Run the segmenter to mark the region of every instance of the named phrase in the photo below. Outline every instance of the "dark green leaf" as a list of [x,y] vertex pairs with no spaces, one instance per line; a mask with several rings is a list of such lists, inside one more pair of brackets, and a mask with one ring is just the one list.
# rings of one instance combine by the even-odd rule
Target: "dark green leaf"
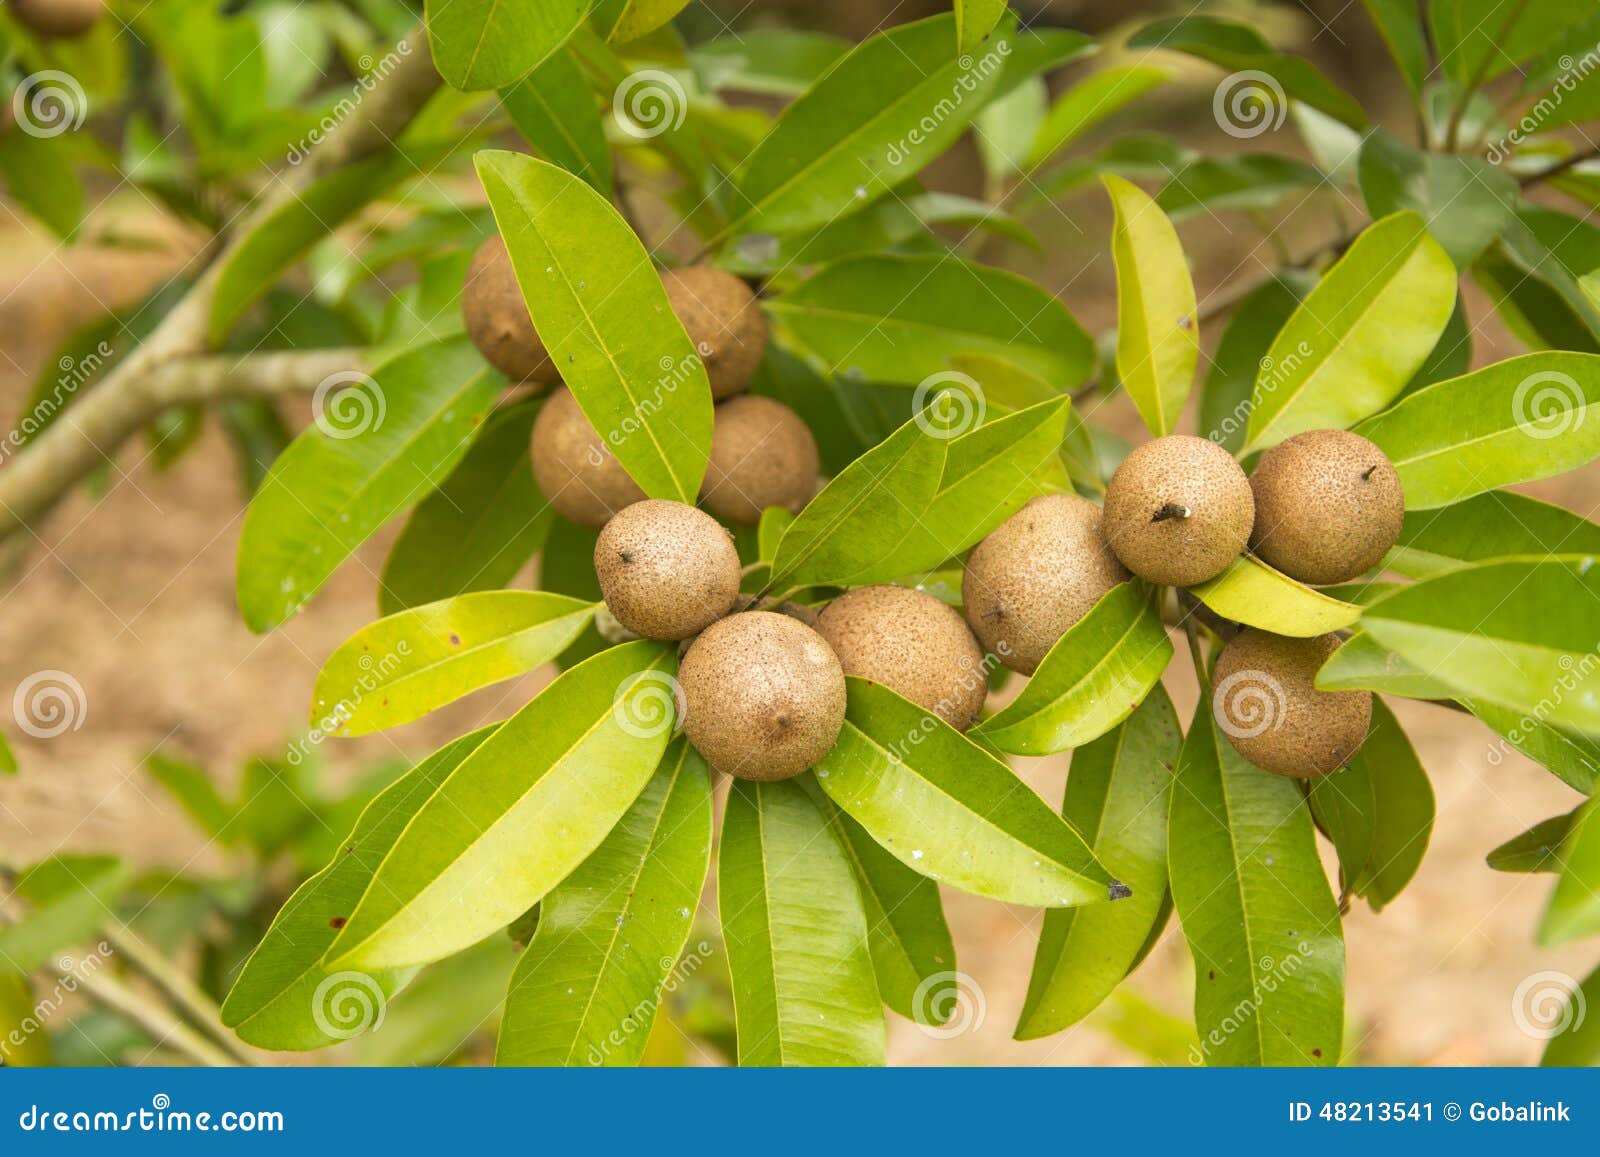
[[1499,234],[1512,217],[1518,196],[1517,182],[1509,174],[1478,158],[1418,152],[1394,135],[1380,130],[1367,137],[1360,155],[1359,170],[1362,194],[1374,219],[1407,209],[1422,213],[1428,228],[1459,270],[1466,268]]
[[518,82],[559,49],[588,15],[592,0],[542,0],[538,3],[508,3],[501,0],[426,0],[426,21],[434,62],[441,76],[454,88],[469,91],[499,88]]
[[500,94],[506,111],[523,136],[549,160],[588,182],[608,197],[612,189],[612,160],[595,95],[572,54],[558,51],[525,78]]
[[1235,307],[1214,352],[1202,387],[1199,422],[1203,434],[1235,454],[1242,447],[1249,418],[1252,390],[1273,340],[1316,281],[1313,275],[1288,269],[1252,292]]
[[1571,811],[1545,820],[1489,852],[1486,858],[1488,866],[1497,871],[1512,873],[1555,873],[1561,870],[1560,849],[1584,804]]
[[1600,812],[1600,802],[1592,799],[1577,810],[1559,851],[1560,869],[1556,886],[1539,927],[1538,940],[1542,946],[1555,946],[1600,931],[1600,821],[1595,818]]
[[1516,556],[1600,555],[1600,526],[1573,512],[1511,491],[1492,490],[1444,508],[1408,511],[1394,549],[1384,563],[1387,568],[1415,578],[1425,578],[1460,565]]

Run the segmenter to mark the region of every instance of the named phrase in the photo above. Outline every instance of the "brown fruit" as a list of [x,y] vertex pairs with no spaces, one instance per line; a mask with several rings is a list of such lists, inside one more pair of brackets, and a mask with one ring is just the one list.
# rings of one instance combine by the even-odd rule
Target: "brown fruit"
[[1225,645],[1217,660],[1214,674],[1213,713],[1217,726],[1243,758],[1273,774],[1301,778],[1325,774],[1346,765],[1363,743],[1371,723],[1371,694],[1365,691],[1320,691],[1314,686],[1315,674],[1341,644],[1336,634],[1310,638],[1288,638],[1249,628]]
[[1290,577],[1311,584],[1339,583],[1357,578],[1379,564],[1398,538],[1404,516],[1404,495],[1397,471],[1381,449],[1358,434],[1330,429],[1300,433],[1264,451],[1250,479],[1256,510],[1251,547],[1264,561]]
[[74,38],[84,35],[98,22],[104,11],[103,0],[10,0],[14,15],[21,24],[42,37]]
[[767,321],[754,294],[742,279],[707,264],[662,271],[661,277],[670,305],[702,357],[715,399],[721,400],[746,390],[764,355],[768,332]]
[[815,492],[820,469],[819,451],[809,428],[791,408],[767,397],[748,395],[729,398],[715,407],[715,422],[707,471],[701,494],[705,507],[722,519],[741,525],[757,525],[765,508],[778,506],[797,514]]
[[735,614],[711,624],[692,644],[680,665],[679,680],[685,710],[684,729],[691,743],[717,771],[745,779],[771,781],[797,776],[818,762],[833,748],[843,724],[846,701],[845,675],[834,652],[817,632],[787,615],[759,611]]
[[462,292],[462,310],[467,334],[484,358],[513,381],[547,386],[560,380],[560,374],[535,330],[517,282],[509,254],[502,238],[497,234],[487,239],[472,257]]
[[978,720],[988,690],[988,674],[978,642],[958,611],[930,594],[900,586],[882,585],[853,589],[833,600],[819,615],[817,630],[838,655],[845,674],[878,682],[964,732]]
[[598,528],[618,511],[645,498],[644,492],[629,476],[566,388],[555,391],[543,404],[534,422],[531,439],[532,470],[537,484],[558,513],[580,525]]
[[1114,471],[1105,495],[1104,531],[1112,551],[1131,572],[1153,583],[1186,588],[1218,576],[1246,548],[1254,519],[1254,506],[1249,481],[1228,451],[1206,439],[1185,435],[1169,435],[1136,447]]
[[641,637],[663,640],[687,639],[730,612],[738,595],[742,568],[730,533],[710,516],[686,504],[662,500],[645,500],[626,507],[607,522],[595,543],[594,564],[607,609],[622,627]]
[[1070,495],[1047,495],[1034,498],[992,532],[972,550],[963,571],[962,593],[966,617],[982,644],[1012,670],[1031,675],[1057,640],[1092,608],[1102,595],[1131,576],[1104,543],[1101,510],[1086,499]]

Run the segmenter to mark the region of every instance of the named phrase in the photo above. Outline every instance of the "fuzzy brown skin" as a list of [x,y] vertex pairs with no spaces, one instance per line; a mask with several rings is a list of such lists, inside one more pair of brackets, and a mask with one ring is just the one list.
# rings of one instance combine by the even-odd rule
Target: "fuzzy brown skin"
[[764,356],[769,326],[755,295],[741,278],[712,266],[700,265],[662,271],[661,278],[672,308],[703,359],[714,398],[720,401],[746,390]]
[[86,34],[98,21],[104,13],[103,0],[11,0],[11,8],[18,22],[43,37],[75,38]]
[[1178,587],[1192,586],[1218,576],[1246,547],[1254,520],[1254,504],[1249,481],[1230,453],[1205,438],[1171,434],[1136,447],[1118,467],[1107,486],[1104,509],[1104,530],[1112,551],[1131,572],[1151,582]]
[[1304,432],[1265,451],[1250,479],[1256,512],[1250,547],[1267,563],[1298,581],[1319,585],[1353,581],[1380,563],[1399,536],[1405,512],[1402,484],[1392,463],[1376,445],[1355,433],[1332,429]]
[[1340,645],[1339,637],[1331,634],[1313,638],[1288,638],[1249,628],[1225,645],[1215,664],[1213,709],[1216,725],[1244,758],[1264,770],[1287,777],[1306,778],[1329,773],[1347,764],[1361,746],[1371,726],[1372,696],[1367,691],[1318,691],[1314,685],[1315,674]]
[[589,421],[569,391],[564,388],[553,393],[542,405],[533,425],[531,440],[532,471],[538,486],[559,514],[578,524],[594,528],[602,527],[616,512],[645,498],[643,490],[633,481]]
[[1011,669],[1031,676],[1053,644],[1091,609],[1105,593],[1131,576],[1105,544],[1100,509],[1086,499],[1070,495],[1048,495],[1035,498],[992,532],[971,552],[963,572],[962,593],[966,617],[981,643]]
[[834,599],[820,614],[816,628],[838,656],[845,673],[878,682],[964,732],[976,722],[984,704],[989,684],[981,647],[961,615],[948,604],[924,592],[891,584],[856,588]]
[[748,395],[730,398],[716,406],[714,431],[701,496],[705,507],[723,520],[742,525],[757,525],[765,508],[777,506],[797,514],[816,491],[820,468],[818,448],[810,429],[792,409],[770,398]]
[[560,380],[560,374],[535,330],[522,295],[503,239],[497,234],[487,239],[478,249],[470,264],[461,296],[466,332],[484,358],[513,381],[539,386],[548,386]]
[[846,701],[845,674],[834,652],[817,632],[788,615],[757,611],[732,615],[709,626],[691,646],[680,665],[679,680],[685,711],[684,730],[693,745],[714,769],[733,776],[760,781],[788,779],[809,769],[833,748],[843,724]]
[[686,504],[663,500],[645,500],[626,507],[607,522],[597,539],[594,554],[595,568],[607,609],[624,628],[641,637],[662,640],[688,639],[731,611],[739,592],[741,566],[731,534],[707,514]]

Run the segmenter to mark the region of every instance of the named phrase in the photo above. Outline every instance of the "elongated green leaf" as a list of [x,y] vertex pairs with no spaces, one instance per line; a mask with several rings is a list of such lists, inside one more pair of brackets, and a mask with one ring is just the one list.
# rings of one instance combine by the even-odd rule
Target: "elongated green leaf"
[[541,902],[538,929],[511,977],[496,1055],[499,1065],[636,1065],[644,1052],[663,986],[682,953],[711,857],[712,801],[707,765],[681,737],[670,746],[651,781],[595,852]]
[[168,791],[191,819],[209,836],[224,844],[235,842],[238,834],[228,831],[235,810],[223,800],[210,776],[200,767],[155,751],[146,759],[145,766],[155,780]]
[[882,1002],[904,1017],[925,1025],[946,1022],[960,997],[955,971],[955,951],[936,882],[909,868],[882,848],[870,835],[817,788],[814,776],[800,782],[812,789],[813,800],[827,818],[854,871],[868,927],[868,942]]
[[1554,1030],[1540,1062],[1541,1066],[1594,1066],[1600,1063],[1600,1016],[1591,1015],[1588,1011],[1600,1005],[1600,968],[1574,989],[1570,987],[1561,1011],[1557,1013],[1549,1027]]
[[1588,7],[1563,0],[1525,0],[1511,5],[1493,0],[1428,0],[1429,21],[1440,64],[1448,76],[1459,83],[1479,84],[1502,74],[1543,49],[1588,12]]
[[957,52],[965,54],[977,51],[985,39],[996,26],[1006,11],[1008,0],[954,0],[956,28]]
[[506,0],[426,0],[426,20],[434,62],[441,76],[455,89],[470,91],[504,87],[520,80],[558,50],[586,18],[593,0],[542,0],[538,3],[513,3]]
[[1472,333],[1469,329],[1463,300],[1458,293],[1456,304],[1449,320],[1434,349],[1400,395],[1404,397],[1434,383],[1462,375],[1471,368],[1473,353]]
[[1118,300],[1117,374],[1148,428],[1158,437],[1173,432],[1192,384],[1199,353],[1198,320],[1193,286],[1178,236],[1169,219],[1146,193],[1121,177],[1109,174],[1101,178],[1116,210],[1112,247],[1117,272]]
[[585,180],[603,194],[610,196],[613,180],[612,159],[596,97],[580,67],[570,52],[555,52],[524,79],[501,92],[502,103],[519,131],[546,159]]
[[532,320],[579,406],[633,479],[652,497],[695,503],[709,453],[712,419],[710,388],[701,358],[671,309],[659,277],[639,239],[613,207],[591,187],[559,167],[509,152],[483,151],[475,161],[507,247]]
[[478,592],[436,602],[380,619],[347,639],[321,668],[314,691],[311,724],[327,734],[352,737],[404,724],[478,689],[527,672],[555,659],[589,625],[596,607],[591,603],[545,592],[506,590]]
[[[72,237],[83,218],[86,207],[83,186],[72,161],[72,142],[59,136],[40,135],[24,131],[14,131],[0,136],[0,175],[4,176],[8,195],[64,240]],[[44,87],[30,89],[35,96],[52,94],[47,82]],[[12,101],[18,101],[16,93],[23,90],[14,88]],[[71,116],[73,106],[69,105],[64,115]]]
[[1600,662],[1592,648],[1600,636],[1600,571],[1584,560],[1492,562],[1450,571],[1397,591],[1364,611],[1363,628],[1372,638],[1459,694],[1528,713],[1539,720],[1592,735],[1600,734],[1600,682],[1592,678]]
[[1061,150],[1095,125],[1167,81],[1170,75],[1161,69],[1140,65],[1129,65],[1109,68],[1093,73],[1065,91],[1049,109],[1034,138],[1026,158],[1026,167],[1035,168],[1045,165]]
[[806,506],[780,539],[769,585],[777,589],[798,585],[827,584],[845,585],[877,565],[887,550],[910,533],[938,490],[950,442],[928,434],[915,418],[846,468]]
[[502,386],[502,378],[487,370],[467,340],[452,339],[399,355],[367,376],[334,383],[319,409],[320,421],[300,434],[275,463],[247,511],[237,554],[237,599],[246,624],[257,633],[269,630],[295,614],[359,545],[393,517],[415,504],[443,480],[468,447],[473,432]]
[[1561,870],[1560,850],[1584,804],[1571,811],[1542,821],[1488,853],[1485,861],[1492,870],[1512,873],[1555,873]]
[[1422,214],[1429,229],[1459,270],[1467,268],[1499,234],[1512,217],[1518,194],[1517,181],[1509,174],[1483,160],[1473,157],[1420,152],[1390,133],[1380,130],[1370,135],[1363,144],[1358,165],[1363,196],[1374,219],[1409,208]]
[[1315,283],[1313,275],[1291,270],[1266,282],[1235,306],[1214,352],[1202,386],[1199,421],[1201,433],[1235,454],[1242,447],[1251,410],[1252,390],[1274,338]]
[[545,542],[555,514],[533,480],[528,451],[532,423],[539,407],[523,404],[496,411],[448,478],[414,510],[386,559],[379,587],[379,607],[386,614],[478,590],[494,589],[509,583]]
[[1600,355],[1552,351],[1520,356],[1415,392],[1389,410],[1360,425],[1356,430],[1382,448],[1398,470],[1408,509],[1430,509],[1470,498],[1501,486],[1552,476],[1582,465],[1600,453],[1600,423],[1590,411],[1600,400]]
[[121,860],[111,856],[58,855],[45,860],[19,874],[14,893],[27,903],[27,909],[15,923],[0,928],[0,970],[26,974],[53,961],[57,954],[91,938],[102,925],[117,918],[113,906],[129,882],[129,872]]
[[819,809],[794,782],[758,783],[736,779],[726,806],[718,866],[718,901],[732,979],[740,1066],[883,1064],[885,1057],[885,1029],[869,946],[867,925],[852,868]]
[[1132,713],[1159,679],[1174,652],[1148,588],[1136,581],[1121,584],[1108,593],[1052,647],[1017,699],[974,729],[973,736],[1001,751],[1026,755],[1043,755],[1078,747],[1108,732]]
[[1357,630],[1333,654],[1317,674],[1316,685],[1321,690],[1369,690],[1422,699],[1452,699],[1454,690],[1380,644],[1363,631]]
[[1301,161],[1271,154],[1245,154],[1237,157],[1214,158],[1204,157],[1189,161],[1162,186],[1155,198],[1157,205],[1175,221],[1203,211],[1212,213],[1230,209],[1245,211],[1270,209],[1294,191],[1318,189],[1326,179],[1322,171]]
[[1491,746],[1487,757],[1490,763],[1498,765],[1504,758],[1506,745],[1542,765],[1575,790],[1585,795],[1593,795],[1600,786],[1600,744],[1590,738],[1555,727],[1534,716],[1479,700],[1463,699],[1463,705],[1503,739],[1504,745]]
[[965,891],[1014,903],[1051,907],[1095,903],[1127,894],[1096,860],[1080,834],[1054,814],[1004,763],[951,727],[882,686],[849,677],[847,719],[836,747],[817,765],[816,776],[824,791],[890,853],[922,874]]
[[1213,610],[1225,618],[1279,634],[1297,637],[1312,637],[1349,626],[1360,617],[1360,608],[1293,580],[1249,555],[1241,555],[1218,577],[1193,587],[1191,592]]
[[1600,931],[1600,821],[1595,818],[1600,812],[1600,802],[1592,799],[1578,810],[1558,852],[1560,868],[1556,886],[1539,927],[1538,940],[1541,945],[1554,946]]
[[690,0],[595,0],[595,10],[592,19],[596,31],[612,43],[621,44],[641,38],[666,25],[688,4]]
[[1094,366],[1093,342],[1061,303],[1039,286],[1014,274],[943,256],[873,256],[853,258],[834,264],[768,304],[769,311],[836,375],[863,377],[870,381],[915,383],[951,370],[954,356],[980,354],[1003,358],[1047,380],[1058,390],[1067,391],[1085,380]]
[[1365,230],[1304,300],[1273,343],[1255,385],[1245,453],[1263,449],[1297,433],[1320,428],[1344,428],[1384,407],[1399,395],[1433,349],[1454,308],[1457,276],[1446,252],[1431,238],[1419,214],[1404,211],[1382,219]]
[[491,726],[454,741],[427,758],[372,800],[332,862],[301,885],[287,900],[245,964],[222,1007],[222,1021],[248,1043],[272,1050],[304,1050],[331,1045],[379,1025],[386,1003],[412,976],[412,970],[342,971],[325,968],[322,958],[370,883],[378,867],[410,821],[445,780],[495,730]]
[[1016,1038],[1032,1039],[1060,1031],[1084,1018],[1121,982],[1141,952],[1162,912],[1167,892],[1167,830],[1168,796],[1182,741],[1181,727],[1167,694],[1158,686],[1125,722],[1073,755],[1062,814],[1083,833],[1099,859],[1133,890],[1133,895],[1122,902],[1085,908],[1047,911]]
[[1203,696],[1184,744],[1172,793],[1169,839],[1169,870],[1174,904],[1196,964],[1195,1015],[1200,1037],[1199,1053],[1208,1065],[1334,1065],[1339,1061],[1343,1026],[1344,950],[1338,910],[1319,862],[1309,810],[1294,781],[1269,774],[1247,763],[1214,728],[1210,701]]
[[1414,98],[1422,89],[1431,70],[1425,33],[1415,0],[1363,0],[1363,4],[1384,40]]
[[411,822],[379,868],[358,907],[327,956],[333,967],[390,968],[423,963],[457,952],[509,923],[552,889],[594,850],[646,785],[664,752],[675,713],[671,690],[672,652],[659,644],[641,641],[606,650],[562,675],[463,762]]
[[1490,491],[1442,509],[1408,512],[1395,548],[1385,562],[1386,568],[1421,579],[1460,565],[1516,556],[1535,556],[1600,554],[1600,526],[1573,512],[1511,491]]
[[787,108],[734,174],[734,227],[742,232],[792,232],[820,225],[870,204],[919,170],[952,144],[997,85],[1004,61],[998,42],[1013,35],[1010,19],[996,34],[997,41],[964,64],[950,51],[956,35],[953,13],[887,29],[852,49]]
[[727,34],[692,49],[691,58],[701,63],[713,88],[792,97],[804,92],[849,51],[852,45],[841,37],[796,29],[741,28],[737,34]]

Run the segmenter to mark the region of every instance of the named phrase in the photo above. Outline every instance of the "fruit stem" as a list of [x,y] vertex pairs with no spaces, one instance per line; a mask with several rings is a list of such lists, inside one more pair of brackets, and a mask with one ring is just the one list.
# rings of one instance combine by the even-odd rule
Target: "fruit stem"
[[1193,512],[1189,506],[1169,501],[1163,504],[1152,517],[1152,522],[1159,522],[1174,519],[1184,520],[1190,518]]

